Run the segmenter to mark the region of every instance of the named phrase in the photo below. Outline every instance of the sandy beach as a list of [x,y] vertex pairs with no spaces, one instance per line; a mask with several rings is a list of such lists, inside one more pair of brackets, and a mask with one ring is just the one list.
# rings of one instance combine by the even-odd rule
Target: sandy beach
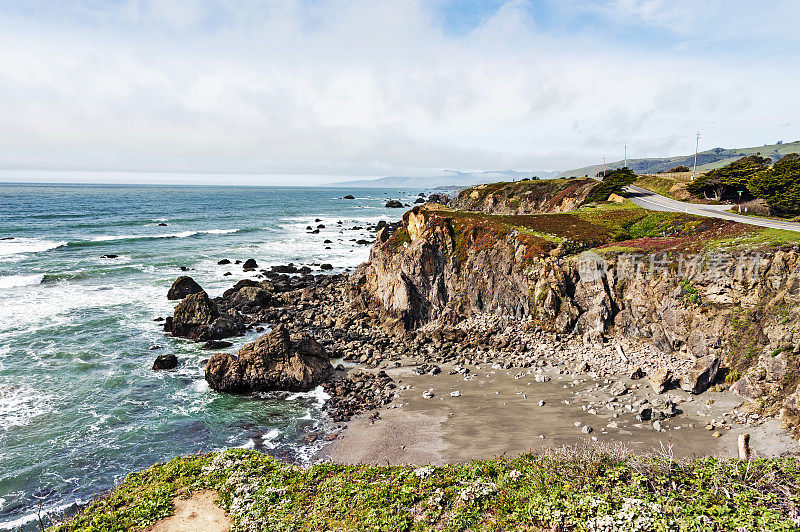
[[[708,391],[694,396],[677,388],[656,395],[645,379],[623,379],[631,390],[618,398],[610,392],[608,380],[595,378],[590,374],[559,373],[553,370],[502,369],[488,365],[469,366],[467,375],[455,372],[462,367],[442,363],[439,375],[413,373],[415,360],[401,361],[401,366],[384,369],[398,385],[397,398],[375,417],[366,414],[352,420],[331,444],[321,450],[316,459],[347,463],[388,464],[445,464],[532,452],[583,442],[620,445],[637,454],[665,452],[677,457],[736,457],[738,434],[748,433],[754,455],[769,458],[799,453],[800,447],[775,419],[758,425],[736,423],[732,414],[744,401],[733,393]],[[652,421],[637,420],[637,406],[643,399],[654,405],[669,399],[676,404],[676,415],[660,421],[661,430],[655,430]],[[433,397],[422,397],[428,391]]]

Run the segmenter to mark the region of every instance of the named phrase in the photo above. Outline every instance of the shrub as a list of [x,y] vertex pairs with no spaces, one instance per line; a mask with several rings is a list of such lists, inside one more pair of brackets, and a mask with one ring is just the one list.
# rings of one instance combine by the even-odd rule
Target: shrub
[[771,168],[760,171],[751,176],[748,185],[753,194],[764,199],[769,206],[772,214],[787,217],[800,215],[800,155],[793,153],[780,158]]
[[594,186],[586,199],[585,203],[607,201],[610,195],[616,193],[618,194],[622,192],[624,187],[629,185],[636,181],[638,177],[627,167],[623,167],[612,171],[600,172],[604,174],[603,181]]
[[689,172],[690,170],[687,166],[681,165],[680,165],[667,170],[667,173],[682,173]]
[[744,199],[750,199],[753,195],[749,188],[750,179],[756,174],[769,168],[771,159],[762,157],[758,154],[742,158],[724,167],[712,170],[689,184],[686,189],[695,196],[701,196],[719,201],[726,198],[733,198],[738,197],[738,191],[743,191]]

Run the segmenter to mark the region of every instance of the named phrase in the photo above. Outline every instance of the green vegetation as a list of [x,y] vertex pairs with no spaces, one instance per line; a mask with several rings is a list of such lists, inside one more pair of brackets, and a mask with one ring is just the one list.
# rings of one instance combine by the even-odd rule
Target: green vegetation
[[205,488],[215,489],[233,522],[233,531],[268,530],[376,530],[380,531],[425,530],[638,530],[800,530],[791,518],[800,504],[800,463],[794,459],[739,461],[707,458],[693,461],[677,461],[665,456],[636,458],[617,451],[598,452],[585,449],[571,448],[541,456],[527,454],[515,459],[498,459],[439,467],[387,466],[349,466],[325,463],[306,468],[288,465],[255,451],[229,450],[207,456],[180,458],[128,476],[127,480],[110,494],[91,503],[82,513],[54,529],[60,532],[141,530],[171,512],[172,498]]
[[737,198],[741,190],[744,198],[748,199],[753,196],[748,187],[750,180],[753,175],[769,168],[771,160],[757,154],[744,157],[724,167],[710,171],[689,184],[686,189],[694,195],[718,200]]
[[696,304],[700,302],[700,296],[698,292],[697,288],[692,285],[691,281],[687,280],[683,280],[681,284],[683,293],[682,298],[687,299],[691,304]]
[[[726,149],[722,148],[714,148],[699,152],[697,159],[697,172],[704,172],[725,166],[743,157],[758,154],[776,161],[787,154],[800,152],[800,139],[792,142],[780,142],[775,144],[743,148]],[[628,159],[627,164],[636,174],[650,174],[666,172],[678,166],[694,168],[694,153],[680,156],[640,159]],[[558,177],[593,175],[597,172],[598,165],[592,165],[563,172]],[[623,166],[623,160],[608,162],[610,169]]]
[[603,181],[594,186],[586,200],[586,203],[607,201],[611,194],[623,194],[623,188],[637,181],[637,177],[627,166],[616,170],[605,172],[603,177]]
[[757,154],[742,158],[722,168],[711,171],[688,184],[687,190],[696,196],[717,199],[743,199],[762,198],[770,208],[770,214],[782,217],[792,217],[800,215],[800,155],[792,153],[783,157],[771,166],[771,160]]
[[682,173],[689,172],[690,168],[687,166],[683,165],[679,165],[679,166],[674,167],[666,171],[666,173]]
[[800,155],[794,153],[785,156],[775,163],[771,168],[757,173],[751,176],[748,185],[750,192],[756,196],[764,199],[770,208],[771,214],[784,217],[788,217],[800,215]]
[[663,196],[672,198],[673,199],[682,199],[677,197],[672,193],[672,189],[678,182],[674,180],[663,177],[653,176],[638,176],[638,180],[634,182],[635,185],[657,193]]

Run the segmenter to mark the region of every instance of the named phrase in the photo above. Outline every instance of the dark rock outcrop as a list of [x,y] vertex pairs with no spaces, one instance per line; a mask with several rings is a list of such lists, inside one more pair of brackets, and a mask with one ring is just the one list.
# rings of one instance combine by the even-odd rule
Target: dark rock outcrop
[[247,271],[250,270],[254,270],[258,268],[258,265],[255,259],[250,258],[245,261],[243,265],[243,270]]
[[280,325],[275,330],[242,347],[237,356],[225,353],[217,353],[207,362],[205,378],[211,388],[218,391],[233,393],[247,393],[257,391],[285,390],[292,391],[308,391],[330,376],[333,370],[328,359],[325,349],[307,334],[301,334],[292,338],[286,328]]
[[153,364],[152,369],[155,370],[168,370],[173,369],[177,367],[178,363],[177,357],[173,354],[161,354],[163,355],[158,355]]
[[195,294],[203,291],[202,287],[189,276],[179,276],[174,282],[168,292],[167,297],[170,300],[180,300],[189,295]]
[[404,206],[403,205],[400,201],[396,200],[389,200],[385,205],[386,208],[401,208]]
[[200,292],[187,296],[175,308],[173,317],[165,322],[165,330],[171,332],[173,336],[188,338],[197,341],[217,340],[243,334],[245,329],[244,324],[227,314],[222,314],[215,302],[210,299],[204,290]]
[[427,201],[430,203],[435,203],[443,205],[449,205],[450,201],[451,201],[449,196],[445,194],[438,193],[434,193],[429,195]]

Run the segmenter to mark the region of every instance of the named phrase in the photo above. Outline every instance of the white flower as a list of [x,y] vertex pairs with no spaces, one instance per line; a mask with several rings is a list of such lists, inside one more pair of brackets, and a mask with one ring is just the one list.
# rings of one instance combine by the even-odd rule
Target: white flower
[[421,479],[424,479],[432,475],[435,469],[431,466],[424,466],[414,470],[414,475]]

